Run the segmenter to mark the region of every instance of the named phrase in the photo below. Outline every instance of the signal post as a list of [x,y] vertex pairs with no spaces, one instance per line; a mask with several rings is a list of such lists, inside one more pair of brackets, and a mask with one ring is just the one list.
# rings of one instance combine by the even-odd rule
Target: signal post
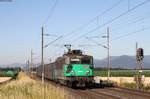
[[136,45],[136,54],[137,68],[137,74],[135,78],[135,80],[137,84],[137,89],[142,89],[143,85],[142,87],[142,73],[141,75],[142,71],[142,63],[144,56],[144,50],[141,48],[137,48],[137,43]]

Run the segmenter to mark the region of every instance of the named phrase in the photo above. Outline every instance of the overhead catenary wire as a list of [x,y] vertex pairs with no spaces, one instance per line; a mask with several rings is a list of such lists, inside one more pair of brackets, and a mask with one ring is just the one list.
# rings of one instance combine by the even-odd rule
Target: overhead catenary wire
[[83,29],[91,23],[97,19],[97,17],[99,17],[107,13],[112,10],[112,9],[116,7],[120,4],[122,4],[120,3],[124,1],[125,0],[120,0],[115,3],[110,7],[95,17],[90,20],[85,24],[81,26],[73,31],[64,35],[62,39],[70,36],[70,34],[72,34]]
[[47,25],[47,23],[52,16],[55,9],[57,5],[59,0],[55,0],[55,2],[51,9],[50,10],[49,14],[48,15],[44,21],[42,25],[43,27],[46,23]]
[[[128,26],[139,22],[143,21],[147,19],[150,19],[150,16],[146,16],[144,17],[143,17],[139,19],[135,20],[132,22],[128,21],[130,22],[126,24],[122,24]],[[113,30],[118,30],[118,28],[120,29],[125,27],[121,27],[121,25],[117,25],[120,27],[118,27],[114,29],[111,30],[115,31]]]
[[[142,28],[137,30],[133,32],[128,33],[117,37],[113,38],[110,40],[111,42],[125,37],[133,35],[137,33],[139,33],[146,30],[150,29],[150,26],[146,26],[148,27],[142,27]],[[91,38],[92,39],[90,39],[86,37],[87,40],[92,42],[98,45],[96,46],[100,46],[99,45],[104,47],[105,45],[104,44],[108,42],[105,42],[99,43]]]
[[[132,24],[134,24],[147,19],[150,19],[150,16],[145,16],[145,17],[139,18],[133,21],[133,22],[131,22],[129,21],[129,23],[126,24],[122,24],[128,26]],[[86,38],[91,38],[91,40],[93,40],[92,42],[94,42],[95,43],[96,41],[92,39],[92,38],[100,38],[100,36],[96,36],[96,35],[95,36],[87,37]],[[118,25],[119,27],[114,29],[111,29],[111,31],[114,31],[122,28],[121,25]],[[100,34],[106,34],[106,33],[100,33]],[[120,32],[118,32],[119,34]],[[116,34],[116,31],[115,34]],[[123,28],[124,28],[124,27]]]
[[91,38],[92,39],[86,38],[87,39],[90,41],[91,41],[96,44],[105,48],[107,48],[105,45],[98,43],[94,40]]
[[[111,39],[110,41],[114,41],[125,37],[133,35],[137,33],[139,33],[146,30],[150,29],[150,26],[145,27],[143,28],[142,26],[142,29],[139,29],[133,32],[128,33],[117,37]],[[97,42],[92,39],[93,40],[89,39],[94,43],[98,45],[99,44],[100,44],[100,43],[97,43]],[[101,44],[101,45],[107,43],[105,42],[101,43]]]
[[82,25],[78,28],[74,30],[73,31],[66,34],[64,35],[66,36],[70,36],[70,34],[72,34],[83,29],[89,25],[91,23],[96,20],[97,20],[98,17],[102,16],[110,11],[114,8],[118,6],[120,3],[124,1],[125,0],[120,0],[118,1],[109,8],[104,11],[90,20],[86,23]]
[[[72,33],[75,33],[76,31],[79,31],[83,29],[83,27],[86,27],[86,25],[77,29],[77,30],[73,31]],[[128,9],[128,12],[131,12],[131,9]],[[149,1],[149,0],[146,0],[146,1]],[[120,37],[121,39],[122,37]],[[119,18],[120,18],[121,16]],[[91,22],[93,22],[91,21]],[[144,4],[145,4],[145,3]],[[143,5],[143,4],[142,4]],[[135,7],[136,7],[136,6]],[[133,9],[133,8],[132,8]],[[136,8],[135,8],[136,9]],[[116,19],[117,20],[117,19]],[[94,20],[93,20],[94,21]],[[111,23],[111,22],[110,22]],[[88,25],[88,24],[87,24]],[[68,33],[69,34],[69,33]],[[68,36],[69,36],[69,35]],[[119,38],[119,37],[118,37]],[[117,40],[117,39],[116,39]]]
[[146,0],[142,2],[143,3],[137,4],[137,5],[122,13],[118,16],[112,19],[101,25],[100,25],[93,29],[89,31],[78,37],[72,40],[75,41],[76,41],[77,38],[79,42],[79,39],[83,38],[84,36],[92,32],[96,31],[96,30],[101,28],[115,21],[121,17],[136,9],[141,6],[149,2],[150,2],[150,0]]
[[64,36],[61,36],[59,37],[46,45],[43,47],[45,48],[49,46],[51,44],[63,37]]
[[124,0],[120,0],[118,1],[112,5],[112,6],[108,8],[104,11],[93,18],[86,23],[82,25],[78,28],[72,31],[72,32],[67,33],[62,37],[66,38],[72,36],[70,35],[76,33],[76,32],[81,30],[88,26],[90,24],[94,21],[97,20],[98,17],[102,16],[110,11],[122,3]]
[[141,27],[143,28],[130,33],[127,33],[127,34],[116,37],[111,40],[112,41],[120,39],[131,35],[144,31],[150,29],[150,26],[146,27]]

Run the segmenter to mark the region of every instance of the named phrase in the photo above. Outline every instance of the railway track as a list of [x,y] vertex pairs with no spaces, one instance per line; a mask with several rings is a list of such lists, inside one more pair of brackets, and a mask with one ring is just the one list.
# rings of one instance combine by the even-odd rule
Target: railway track
[[139,90],[129,88],[119,87],[114,87],[116,88],[112,88],[108,89],[111,90],[119,92],[121,91],[125,93],[131,94],[132,92],[132,95],[143,97],[145,98],[143,99],[150,99],[150,92],[147,92]]
[[136,91],[138,92],[130,90],[127,91],[127,89],[113,88],[105,88],[103,89],[91,89],[91,91],[94,91],[96,93],[107,95],[111,97],[113,98],[111,99],[150,99],[150,94],[144,92],[140,92]]
[[[84,89],[75,89],[69,88],[65,86],[60,85],[48,80],[45,80],[46,83],[49,83],[53,85],[53,86],[60,87],[62,89],[63,89],[66,94],[67,98],[72,99],[150,99],[150,93],[148,92],[141,91],[133,89],[118,87],[113,87],[107,88],[109,87],[100,88]],[[36,79],[34,76],[34,80],[35,79],[37,80],[37,76]],[[38,79],[39,81],[39,78]]]

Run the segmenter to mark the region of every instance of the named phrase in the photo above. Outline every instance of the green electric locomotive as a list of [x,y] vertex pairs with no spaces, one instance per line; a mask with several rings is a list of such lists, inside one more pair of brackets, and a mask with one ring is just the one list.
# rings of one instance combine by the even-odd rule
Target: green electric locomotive
[[86,55],[82,54],[83,53],[79,50],[71,50],[73,51],[66,53],[68,54],[64,54],[65,60],[66,60],[66,64],[64,64],[64,77],[66,78],[67,84],[68,85],[73,87],[76,86],[91,86],[93,82],[93,57],[91,56]]
[[[49,79],[61,84],[66,85],[72,87],[87,87],[92,86],[93,82],[93,57],[88,55],[84,55],[81,51],[82,50],[70,50],[61,57],[57,58],[55,62],[45,65],[45,69],[44,71],[46,80],[47,79]],[[37,72],[38,76],[41,76],[42,74],[42,68],[40,65]]]

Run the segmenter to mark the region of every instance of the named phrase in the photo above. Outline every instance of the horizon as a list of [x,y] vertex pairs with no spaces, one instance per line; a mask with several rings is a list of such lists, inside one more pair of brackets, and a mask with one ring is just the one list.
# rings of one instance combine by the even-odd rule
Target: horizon
[[[0,64],[0,68],[2,66],[12,65],[15,64],[16,65],[17,64],[21,65],[19,64],[25,65],[25,63],[13,63],[9,64]],[[110,60],[111,58],[112,57],[117,57],[126,56],[133,57],[136,55],[121,55],[119,56],[110,56]],[[106,60],[108,58],[106,57],[105,57],[101,59],[95,58],[94,59],[94,60],[98,60],[101,61],[102,60]],[[41,64],[41,62],[37,63],[33,63],[36,64]],[[145,55],[145,57],[150,56],[150,55]],[[46,64],[49,62],[45,63]],[[51,63],[50,61],[49,63]],[[137,57],[135,57],[135,58],[136,58]],[[143,60],[144,62],[144,59]]]

